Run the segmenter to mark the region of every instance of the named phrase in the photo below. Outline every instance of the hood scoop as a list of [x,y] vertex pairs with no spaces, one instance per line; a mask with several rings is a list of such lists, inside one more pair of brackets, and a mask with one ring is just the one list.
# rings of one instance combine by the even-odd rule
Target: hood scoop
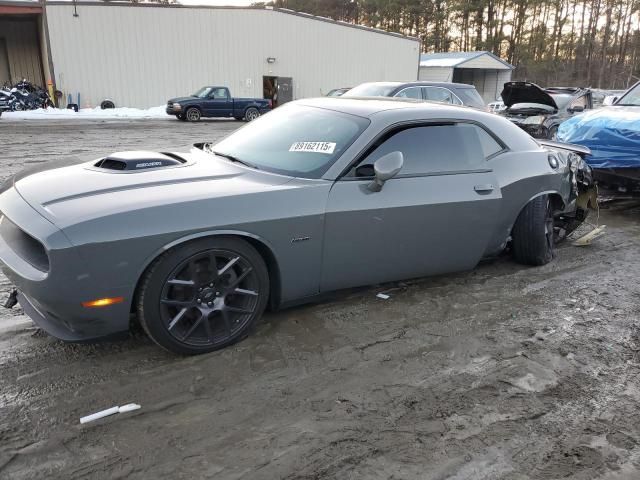
[[162,153],[142,151],[132,151],[130,152],[121,152],[115,153],[96,162],[93,166],[99,169],[113,171],[138,171],[162,168],[174,166],[186,163],[185,159],[173,153]]

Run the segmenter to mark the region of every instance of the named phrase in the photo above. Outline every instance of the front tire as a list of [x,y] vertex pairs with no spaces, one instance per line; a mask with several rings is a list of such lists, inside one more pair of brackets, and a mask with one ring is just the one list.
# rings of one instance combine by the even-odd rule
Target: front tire
[[175,115],[178,120],[182,121],[186,121],[187,119],[185,115],[186,114],[177,114]]
[[192,108],[187,109],[185,113],[186,119],[191,122],[196,122],[200,121],[201,117],[201,113],[199,109],[194,107],[190,107]]
[[527,265],[541,266],[551,262],[555,254],[553,206],[549,195],[543,195],[532,200],[523,208],[514,225],[512,233],[512,246],[514,259],[519,263]]
[[153,341],[162,347],[175,353],[189,355],[206,353],[226,347],[246,337],[257,320],[261,317],[269,299],[269,278],[266,264],[258,252],[244,240],[225,237],[196,240],[179,246],[158,258],[146,272],[140,286],[137,303],[138,318],[144,330]]

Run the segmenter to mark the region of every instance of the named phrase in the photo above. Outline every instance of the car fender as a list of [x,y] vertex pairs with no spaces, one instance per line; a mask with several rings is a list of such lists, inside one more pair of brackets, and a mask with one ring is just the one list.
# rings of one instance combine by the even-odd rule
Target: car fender
[[250,108],[255,108],[259,110],[261,110],[263,107],[256,101],[254,101],[248,104],[249,105],[244,106],[243,111],[243,112],[247,113],[245,112]]
[[[269,241],[258,235],[249,232],[238,230],[221,230],[217,229],[199,232],[183,236],[168,243],[157,249],[146,258],[136,275],[136,285],[134,293],[137,291],[140,281],[148,268],[160,255],[174,248],[194,240],[210,237],[221,236],[230,236],[248,239],[250,244],[255,247],[255,241],[262,247],[258,249],[260,254],[264,256],[263,249],[265,249],[272,258],[264,258],[266,264],[275,277],[276,285],[272,285],[272,299],[275,304],[279,303],[280,283],[280,279],[279,260],[275,250]],[[132,303],[134,295],[132,297]]]

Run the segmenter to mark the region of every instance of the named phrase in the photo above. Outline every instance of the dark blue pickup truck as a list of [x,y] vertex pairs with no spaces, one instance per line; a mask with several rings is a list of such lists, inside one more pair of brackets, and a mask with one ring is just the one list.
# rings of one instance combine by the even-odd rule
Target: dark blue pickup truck
[[185,121],[198,121],[203,117],[218,117],[233,118],[240,120],[250,121],[271,110],[272,106],[271,100],[252,98],[232,98],[227,87],[211,86],[205,86],[189,97],[182,97],[168,100],[166,110],[167,114],[174,115],[179,119]]

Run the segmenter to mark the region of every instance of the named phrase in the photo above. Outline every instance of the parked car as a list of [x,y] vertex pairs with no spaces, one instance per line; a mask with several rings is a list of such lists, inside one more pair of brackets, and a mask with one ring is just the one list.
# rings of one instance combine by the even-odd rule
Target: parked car
[[463,105],[485,110],[485,104],[482,98],[473,85],[455,83],[433,82],[411,82],[407,83],[393,82],[372,82],[370,83],[365,83],[353,88],[344,94],[345,97],[387,97],[408,98],[420,100],[443,102],[455,105]]
[[337,88],[329,91],[326,96],[329,97],[336,97],[341,96],[352,88],[348,87],[344,87],[346,88]]
[[584,218],[575,197],[589,194],[589,169],[569,145],[542,146],[503,117],[478,110],[425,102],[336,98],[320,98],[292,102],[245,126],[216,144],[197,144],[190,153],[129,152],[112,154],[89,162],[53,164],[11,178],[0,195],[0,256],[5,274],[18,289],[17,297],[25,312],[48,333],[68,341],[89,340],[128,331],[132,311],[154,342],[176,353],[194,354],[212,351],[244,338],[268,305],[274,308],[306,301],[333,290],[469,269],[510,245],[516,262],[531,265],[544,265],[554,257],[555,240],[562,230]]
[[550,87],[544,89],[535,84],[528,82],[506,82],[501,95],[504,103],[507,108],[498,112],[520,127],[535,138],[556,140],[559,125],[565,120],[575,114],[593,108],[592,95],[589,89],[570,87]]
[[640,194],[640,82],[618,97],[612,106],[607,106],[570,118],[561,125],[557,135],[560,140],[583,145],[590,149],[591,153],[586,159],[592,168],[601,189],[613,193]]
[[181,120],[194,122],[206,117],[234,118],[238,120],[252,121],[272,109],[272,103],[270,99],[248,98],[233,98],[228,88],[221,86],[205,86],[190,96],[170,99],[167,104],[166,110],[167,114],[174,115]]

